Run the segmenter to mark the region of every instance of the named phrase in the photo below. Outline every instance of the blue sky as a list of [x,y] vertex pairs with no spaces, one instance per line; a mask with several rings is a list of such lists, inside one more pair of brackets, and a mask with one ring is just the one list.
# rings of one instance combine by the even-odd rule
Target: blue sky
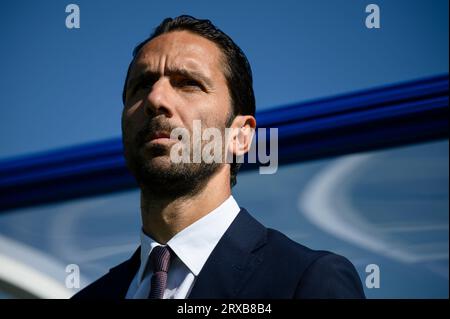
[[[0,159],[120,136],[121,90],[133,47],[150,33],[153,28],[165,17],[187,14],[210,19],[233,38],[247,54],[254,72],[254,86],[259,110],[336,94],[448,72],[448,0],[418,1],[358,1],[354,0],[326,1],[135,1],[98,1],[2,1],[0,13],[0,38],[3,46],[0,52],[0,122]],[[381,10],[381,28],[376,30],[365,28],[365,7],[370,3],[377,3]],[[65,7],[70,3],[78,4],[81,11],[81,29],[67,29]]]

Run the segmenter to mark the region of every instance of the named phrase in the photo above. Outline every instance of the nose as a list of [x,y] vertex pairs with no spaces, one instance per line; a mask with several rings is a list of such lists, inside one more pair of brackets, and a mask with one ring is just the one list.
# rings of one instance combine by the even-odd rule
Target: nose
[[162,114],[169,118],[173,116],[173,101],[171,86],[169,80],[164,78],[160,78],[159,80],[154,83],[147,97],[145,105],[146,112],[151,116]]

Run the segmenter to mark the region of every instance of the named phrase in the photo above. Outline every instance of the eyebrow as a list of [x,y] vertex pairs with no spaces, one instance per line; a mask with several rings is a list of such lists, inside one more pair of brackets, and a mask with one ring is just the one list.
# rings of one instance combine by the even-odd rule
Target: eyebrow
[[[165,74],[169,76],[181,76],[192,79],[200,81],[208,88],[212,88],[213,84],[210,78],[200,72],[194,70],[190,70],[182,68],[170,68],[165,71]],[[140,71],[137,75],[133,76],[129,81],[128,87],[133,88],[136,84],[148,79],[156,79],[160,77],[159,72],[155,72],[150,70],[143,70],[145,71]]]

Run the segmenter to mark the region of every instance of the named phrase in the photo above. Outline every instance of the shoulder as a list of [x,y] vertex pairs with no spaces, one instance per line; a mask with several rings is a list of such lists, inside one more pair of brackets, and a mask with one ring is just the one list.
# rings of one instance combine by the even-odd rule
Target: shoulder
[[267,227],[267,237],[266,248],[270,254],[267,255],[272,256],[282,257],[289,259],[291,265],[294,264],[297,266],[303,266],[300,268],[306,268],[317,259],[321,257],[332,253],[327,251],[315,250],[309,248],[292,240],[282,233],[276,230]]
[[[277,230],[267,228],[257,220],[245,209],[241,207],[241,212],[238,216],[237,222],[235,226],[229,229],[230,235],[235,237],[246,243],[245,245],[257,250],[256,254],[263,259],[269,264],[276,263],[277,267],[289,269],[295,269],[297,273],[303,273],[317,261],[322,258],[330,263],[336,260],[345,259],[351,266],[351,263],[343,257],[328,251],[318,250],[314,250],[296,242],[289,238],[284,234]],[[317,265],[322,265],[320,261]]]
[[111,290],[109,289],[114,281],[114,277],[113,273],[109,272],[93,282],[84,288],[74,295],[71,299],[77,300],[88,299],[109,299],[109,293]]
[[86,287],[73,296],[72,299],[78,300],[81,299],[123,299],[128,291],[128,288],[138,269],[140,262],[140,246],[134,253],[131,258],[110,269],[109,272]]
[[353,264],[346,258],[340,255],[327,251],[311,249],[292,240],[278,231],[271,229],[267,229],[267,248],[266,256],[271,256],[270,259],[277,262],[277,266],[281,268],[280,271],[288,272],[295,274],[293,278],[297,284],[295,295],[296,298],[365,298],[361,281],[357,272]]
[[365,298],[364,292],[360,278],[353,264],[345,257],[332,253],[327,253],[314,260],[305,271],[297,288],[296,297],[301,298],[339,298],[354,299]]

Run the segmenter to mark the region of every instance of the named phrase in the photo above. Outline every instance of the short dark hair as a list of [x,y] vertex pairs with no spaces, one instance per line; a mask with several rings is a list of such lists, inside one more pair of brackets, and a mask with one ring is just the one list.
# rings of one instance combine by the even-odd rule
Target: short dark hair
[[[250,63],[242,50],[234,42],[230,37],[214,25],[210,20],[204,19],[198,19],[188,15],[182,15],[175,18],[166,18],[162,22],[149,37],[136,46],[133,51],[133,58],[129,65],[123,91],[122,98],[125,106],[127,84],[130,70],[135,58],[142,47],[153,39],[160,35],[174,31],[188,31],[201,36],[215,43],[220,49],[225,59],[224,72],[228,87],[232,106],[232,113],[226,126],[230,125],[235,116],[240,114],[254,116],[256,106],[253,85],[252,73]],[[232,162],[230,170],[230,183],[232,187],[236,184],[236,177],[240,167],[240,163]]]

